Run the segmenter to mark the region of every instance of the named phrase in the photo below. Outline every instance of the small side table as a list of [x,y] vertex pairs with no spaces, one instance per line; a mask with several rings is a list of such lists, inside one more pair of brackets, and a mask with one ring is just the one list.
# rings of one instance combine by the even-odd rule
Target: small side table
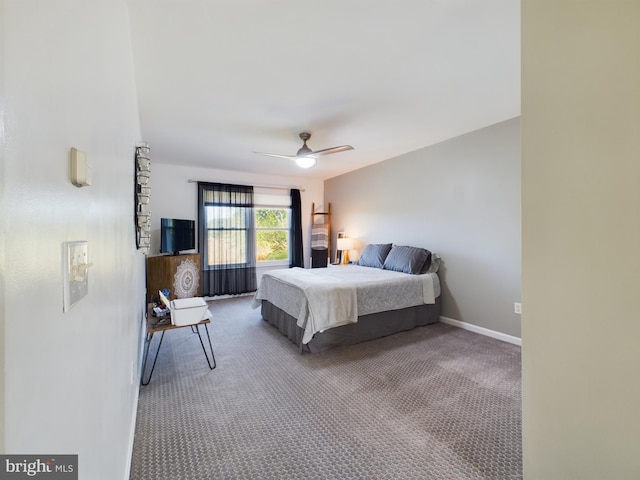
[[[150,304],[147,311],[147,318],[145,342],[145,348],[142,366],[141,385],[146,386],[151,380],[155,367],[164,336],[166,331],[186,327],[190,327],[193,333],[197,333],[208,365],[211,371],[216,368],[216,362],[208,329],[209,319],[205,319],[196,324],[175,326],[171,322],[171,317],[169,313],[164,317],[156,317],[152,316],[153,310]],[[156,332],[161,332],[161,336],[154,358],[150,373],[145,382],[145,374],[150,347],[153,336]],[[206,350],[199,328],[202,325],[204,325],[211,354],[211,361]]]

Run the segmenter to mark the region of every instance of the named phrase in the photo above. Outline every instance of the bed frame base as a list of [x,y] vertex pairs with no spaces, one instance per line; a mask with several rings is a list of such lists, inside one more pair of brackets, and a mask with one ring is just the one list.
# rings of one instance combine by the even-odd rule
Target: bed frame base
[[306,351],[314,353],[342,345],[350,345],[379,338],[403,331],[410,330],[418,326],[423,326],[439,321],[441,310],[441,301],[439,296],[434,304],[426,304],[402,309],[359,316],[357,323],[342,326],[327,330],[321,333],[316,333],[308,344],[302,344],[303,329],[297,326],[297,319],[265,300],[262,301],[261,311],[263,319],[275,327],[290,340],[299,347],[301,352]]

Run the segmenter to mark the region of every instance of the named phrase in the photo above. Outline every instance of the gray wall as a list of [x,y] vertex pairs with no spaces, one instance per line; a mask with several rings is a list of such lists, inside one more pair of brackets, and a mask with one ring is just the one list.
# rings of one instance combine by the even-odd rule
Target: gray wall
[[523,240],[522,254],[523,330],[523,429],[525,478],[550,480],[581,479],[640,479],[640,150],[640,1],[554,1],[526,0],[522,2],[522,96]]
[[325,201],[332,203],[332,228],[334,232],[342,230],[356,241],[357,247],[350,255],[355,259],[365,244],[388,242],[424,247],[443,256],[443,263],[440,273],[443,295],[443,316],[512,336],[520,337],[520,317],[514,313],[514,302],[520,302],[520,120],[515,118],[459,137],[327,180],[325,184]]

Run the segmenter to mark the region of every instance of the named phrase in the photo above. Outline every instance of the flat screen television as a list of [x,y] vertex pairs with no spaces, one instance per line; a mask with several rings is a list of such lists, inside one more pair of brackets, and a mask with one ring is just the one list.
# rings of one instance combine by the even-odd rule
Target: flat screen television
[[176,255],[182,251],[195,249],[195,221],[191,220],[175,219],[161,218],[161,240],[160,253],[170,253]]

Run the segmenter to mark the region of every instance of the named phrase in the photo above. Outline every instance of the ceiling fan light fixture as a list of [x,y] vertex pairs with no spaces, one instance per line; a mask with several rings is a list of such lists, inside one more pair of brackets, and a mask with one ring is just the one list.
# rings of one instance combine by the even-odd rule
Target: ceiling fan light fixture
[[302,168],[309,168],[313,167],[316,163],[316,159],[312,156],[299,156],[301,157],[296,157],[295,161],[298,166]]
[[316,157],[351,150],[353,150],[353,147],[349,145],[345,145],[334,147],[317,150],[313,150],[307,146],[306,142],[311,136],[311,134],[307,132],[303,132],[298,135],[303,142],[302,147],[298,150],[295,156],[269,153],[263,152],[253,152],[255,153],[272,157],[294,160],[297,165],[301,168],[310,168],[316,165]]

